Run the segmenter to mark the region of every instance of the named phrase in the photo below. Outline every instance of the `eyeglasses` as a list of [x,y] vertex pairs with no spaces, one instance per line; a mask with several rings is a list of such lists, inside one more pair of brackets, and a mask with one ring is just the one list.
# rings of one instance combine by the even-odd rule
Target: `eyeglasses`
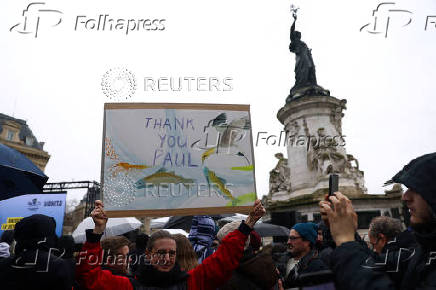
[[172,250],[167,251],[165,250],[158,250],[157,252],[156,250],[156,254],[159,256],[163,256],[162,257],[167,255],[168,254],[170,258],[174,258],[176,255],[176,251]]
[[289,236],[289,239],[287,239],[293,241],[301,238],[303,238],[301,236],[295,237],[297,236]]

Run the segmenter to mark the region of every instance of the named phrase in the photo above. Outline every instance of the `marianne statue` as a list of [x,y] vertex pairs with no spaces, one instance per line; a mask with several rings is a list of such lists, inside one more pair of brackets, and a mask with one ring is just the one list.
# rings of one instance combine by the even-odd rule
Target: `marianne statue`
[[311,52],[306,43],[301,40],[301,33],[295,30],[295,26],[297,18],[296,10],[299,10],[292,5],[291,10],[293,15],[294,21],[291,27],[290,34],[290,38],[291,42],[289,46],[289,50],[296,55],[295,70],[295,83],[286,101],[287,104],[292,100],[305,95],[329,95],[329,91],[325,90],[321,87],[317,85],[315,67]]

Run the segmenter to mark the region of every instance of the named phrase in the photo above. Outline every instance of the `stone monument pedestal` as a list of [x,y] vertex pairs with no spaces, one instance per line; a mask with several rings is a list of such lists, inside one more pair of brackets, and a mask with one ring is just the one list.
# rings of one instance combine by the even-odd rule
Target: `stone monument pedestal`
[[328,191],[329,175],[334,173],[339,175],[339,187],[344,194],[357,195],[367,193],[364,184],[363,172],[359,170],[358,161],[351,155],[347,154],[345,148],[346,142],[345,137],[342,133],[341,121],[344,114],[342,112],[346,107],[346,100],[342,100],[329,96],[306,96],[294,100],[280,109],[277,115],[280,122],[284,124],[287,135],[287,146],[288,160],[287,164],[291,172],[290,177],[291,190],[286,194],[282,192],[273,195],[271,200],[283,200],[309,194],[324,193]]
[[283,223],[281,219],[271,221],[289,227],[296,222],[304,222],[308,221],[319,222],[321,218],[318,204],[328,192],[330,174],[339,174],[339,190],[352,200],[355,209],[359,217],[359,228],[363,234],[368,226],[371,219],[376,216],[387,215],[400,218],[402,214],[401,193],[401,186],[397,187],[383,195],[369,195],[364,185],[364,172],[360,170],[358,160],[346,152],[346,138],[342,133],[342,122],[343,112],[346,108],[346,100],[340,100],[332,96],[320,95],[313,95],[293,99],[278,111],[277,118],[285,126],[288,158],[284,158],[282,154],[275,154],[279,161],[277,165],[270,173],[270,193],[264,200],[270,216],[289,217],[284,219],[293,222],[289,224]]

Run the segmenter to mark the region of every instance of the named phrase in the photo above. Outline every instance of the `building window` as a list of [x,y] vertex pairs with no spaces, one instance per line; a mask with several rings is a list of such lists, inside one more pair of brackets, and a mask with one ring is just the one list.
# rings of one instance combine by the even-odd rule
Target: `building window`
[[297,223],[304,223],[308,222],[308,216],[306,215],[302,215],[300,214],[297,218]]
[[392,216],[394,218],[400,219],[401,217],[399,208],[391,208]]
[[26,140],[26,145],[31,146],[33,145],[34,141],[32,137],[27,136],[25,142]]
[[313,221],[314,223],[318,223],[321,222],[322,218],[321,219],[321,214],[319,213],[314,213],[313,216]]
[[13,141],[13,140],[15,133],[14,131],[8,130],[7,135],[7,140],[12,141]]
[[368,229],[369,227],[369,225],[372,219],[373,218],[381,215],[380,211],[378,210],[376,211],[365,211],[357,212],[358,218],[358,229]]

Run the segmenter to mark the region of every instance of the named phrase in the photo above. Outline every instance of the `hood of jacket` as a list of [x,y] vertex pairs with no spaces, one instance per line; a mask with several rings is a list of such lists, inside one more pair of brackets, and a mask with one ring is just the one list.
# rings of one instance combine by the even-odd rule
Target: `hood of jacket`
[[256,255],[253,254],[248,251],[244,252],[244,255],[240,262],[240,266],[238,267],[236,271],[251,280],[254,284],[258,285],[263,289],[269,289],[275,285],[278,279],[278,275],[275,269],[275,264],[272,258],[272,247],[266,247]]
[[413,228],[416,239],[416,240],[424,249],[429,250],[436,250],[436,221],[434,220],[430,223],[414,225]]
[[198,244],[202,245],[206,247],[211,247],[213,241],[216,235],[216,227],[215,223],[211,217],[207,216],[194,216],[188,238],[191,242],[194,245]]
[[404,184],[407,188],[411,189],[420,195],[429,205],[436,216],[436,184],[435,180],[436,172],[436,151],[435,153],[427,154],[419,157],[412,160],[406,165],[393,177],[384,184],[387,185],[393,183],[399,183]]

